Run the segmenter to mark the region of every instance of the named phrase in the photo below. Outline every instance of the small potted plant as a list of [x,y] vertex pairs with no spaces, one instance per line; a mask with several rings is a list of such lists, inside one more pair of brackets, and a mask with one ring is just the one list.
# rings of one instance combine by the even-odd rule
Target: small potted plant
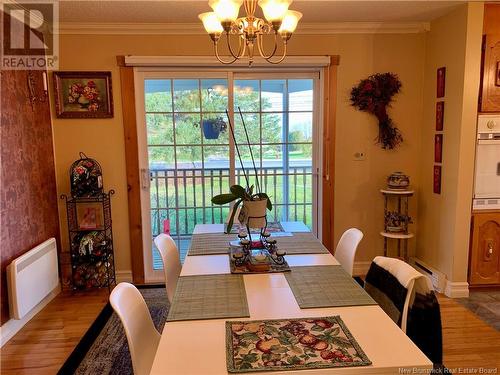
[[222,118],[218,117],[219,118],[211,119],[204,119],[202,122],[202,128],[204,136],[207,139],[218,139],[220,134],[226,131],[227,127],[226,123],[224,122]]
[[392,211],[385,211],[385,227],[387,232],[399,233],[407,231],[407,224],[412,223],[412,219],[410,216],[402,214],[398,212]]
[[253,194],[253,185],[249,187],[245,188],[240,185],[234,185],[230,187],[230,193],[222,194],[212,197],[212,203],[219,205],[223,205],[235,201],[231,213],[229,221],[227,226],[226,233],[230,233],[237,210],[242,205],[239,217],[239,221],[246,224],[250,228],[263,228],[266,224],[266,209],[272,210],[272,204],[267,194],[262,192]]

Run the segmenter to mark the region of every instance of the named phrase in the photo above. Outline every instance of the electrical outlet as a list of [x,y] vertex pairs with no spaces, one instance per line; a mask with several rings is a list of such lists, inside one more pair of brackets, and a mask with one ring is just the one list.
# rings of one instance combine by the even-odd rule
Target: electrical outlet
[[363,151],[358,151],[354,153],[353,157],[354,161],[365,161],[366,159],[366,153]]

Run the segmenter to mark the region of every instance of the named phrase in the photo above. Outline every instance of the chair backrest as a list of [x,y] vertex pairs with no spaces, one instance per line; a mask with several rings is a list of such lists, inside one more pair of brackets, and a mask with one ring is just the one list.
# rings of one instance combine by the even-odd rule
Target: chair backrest
[[359,244],[363,237],[363,233],[359,229],[355,228],[350,228],[344,232],[339,241],[336,248],[334,256],[339,262],[345,270],[347,272],[352,276],[353,270],[353,266],[356,252]]
[[378,256],[373,261],[367,274],[365,282],[365,289],[380,306],[401,328],[406,334],[406,328],[408,316],[408,311],[416,279],[423,276],[411,266],[403,261],[398,259]]
[[171,303],[175,292],[178,278],[181,271],[181,266],[179,253],[174,240],[168,235],[162,233],[153,240],[160,253],[163,264],[167,296]]
[[134,375],[145,375],[150,373],[151,368],[161,336],[155,327],[152,320],[147,306],[141,294],[136,287],[128,283],[120,283],[115,287],[110,296],[110,302],[114,310],[119,316],[125,331],[132,360]]

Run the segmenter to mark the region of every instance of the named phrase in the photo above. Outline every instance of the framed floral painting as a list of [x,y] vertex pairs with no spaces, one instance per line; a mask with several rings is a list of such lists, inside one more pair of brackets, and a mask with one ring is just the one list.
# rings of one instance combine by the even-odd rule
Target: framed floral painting
[[113,106],[111,76],[111,72],[87,72],[62,71],[53,73],[55,97],[56,116],[59,118],[113,118]]

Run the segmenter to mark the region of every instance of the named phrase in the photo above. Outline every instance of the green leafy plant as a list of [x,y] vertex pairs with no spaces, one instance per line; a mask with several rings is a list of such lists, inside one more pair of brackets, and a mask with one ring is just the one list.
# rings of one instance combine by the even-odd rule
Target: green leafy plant
[[226,233],[230,233],[234,222],[234,218],[239,207],[243,201],[255,201],[260,200],[267,199],[266,207],[270,212],[272,209],[272,203],[270,199],[266,193],[260,192],[253,194],[253,185],[249,187],[245,188],[240,185],[232,185],[230,188],[230,193],[219,194],[215,196],[211,199],[212,203],[218,205],[222,205],[236,201],[233,206],[228,224],[227,226]]

